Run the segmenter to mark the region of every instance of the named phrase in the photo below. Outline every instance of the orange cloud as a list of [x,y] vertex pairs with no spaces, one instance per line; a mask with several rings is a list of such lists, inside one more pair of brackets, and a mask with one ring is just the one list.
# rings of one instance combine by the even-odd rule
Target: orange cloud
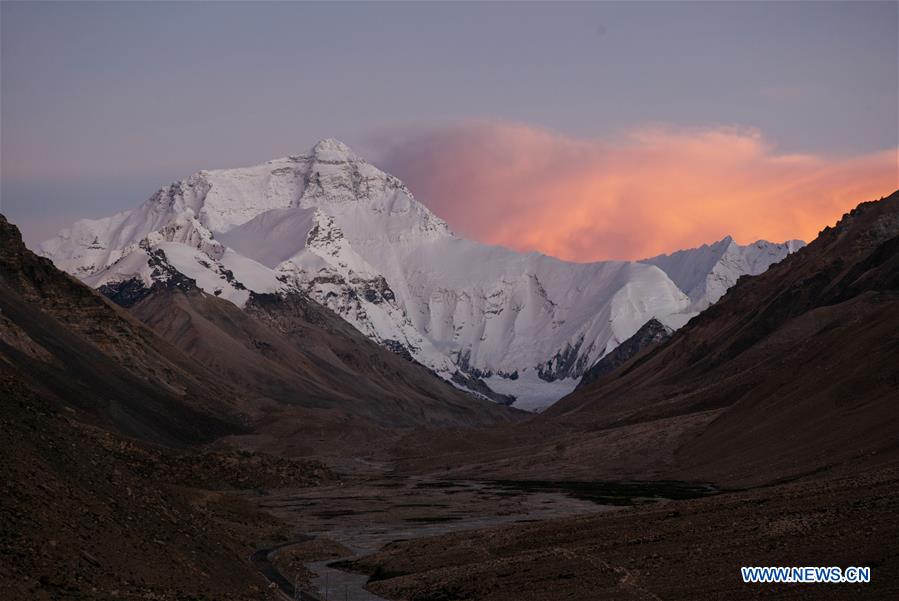
[[407,182],[413,193],[461,234],[486,242],[525,251],[535,250],[569,260],[636,259],[717,240],[729,234],[743,244],[760,238],[776,241],[798,238],[808,241],[859,202],[885,196],[899,187],[899,167],[895,150],[850,157],[781,154],[756,131],[736,128],[678,130],[666,127],[646,127],[614,141],[576,139],[535,127],[504,123],[473,123],[422,133],[392,145],[384,166]]

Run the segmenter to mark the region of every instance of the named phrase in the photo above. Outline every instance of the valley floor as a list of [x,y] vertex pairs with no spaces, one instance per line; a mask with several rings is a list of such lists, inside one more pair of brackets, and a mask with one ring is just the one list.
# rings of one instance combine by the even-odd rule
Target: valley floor
[[[899,538],[899,468],[881,468],[850,477],[791,483],[688,500],[654,502],[623,507],[601,506],[554,491],[529,490],[475,481],[450,482],[434,478],[361,475],[315,489],[272,491],[263,496],[245,492],[243,497],[316,539],[275,553],[274,561],[293,579],[298,572],[302,588],[324,599],[327,585],[329,598],[431,601],[472,600],[721,599],[791,598],[830,599],[883,599],[899,597],[899,552],[892,543]],[[743,584],[740,566],[871,566],[871,584],[807,584],[799,585]],[[307,570],[309,564],[320,574],[328,572],[329,582]],[[356,559],[326,566],[329,561],[350,556]]]

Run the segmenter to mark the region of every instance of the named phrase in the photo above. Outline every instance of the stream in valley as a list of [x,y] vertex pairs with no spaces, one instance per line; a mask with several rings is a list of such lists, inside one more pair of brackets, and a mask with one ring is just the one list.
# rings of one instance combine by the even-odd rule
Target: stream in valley
[[[565,517],[614,510],[636,503],[702,496],[716,492],[708,486],[671,482],[605,482],[585,483],[448,481],[420,478],[388,478],[376,480],[349,481],[317,488],[272,492],[259,505],[296,527],[297,531],[315,539],[333,541],[349,551],[347,558],[370,554],[391,542],[501,525]],[[316,596],[326,601],[372,601],[381,599],[364,589],[368,575],[347,572],[329,566],[336,558],[305,562],[306,567],[316,575],[310,580]]]

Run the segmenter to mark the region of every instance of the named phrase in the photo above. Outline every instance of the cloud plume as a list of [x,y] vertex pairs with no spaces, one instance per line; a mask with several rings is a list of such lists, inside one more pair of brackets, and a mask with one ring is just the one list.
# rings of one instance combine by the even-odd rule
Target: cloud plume
[[379,163],[405,181],[417,197],[448,222],[458,233],[481,241],[525,251],[535,250],[569,260],[635,259],[717,240],[730,233],[742,244],[762,238],[774,241],[798,238],[809,240],[857,203],[887,195],[899,187],[896,150],[846,157],[782,154],[757,131],[738,128],[683,130],[660,126],[633,130],[614,140],[576,139],[551,131],[513,123],[475,122],[415,133],[382,146],[388,149]]

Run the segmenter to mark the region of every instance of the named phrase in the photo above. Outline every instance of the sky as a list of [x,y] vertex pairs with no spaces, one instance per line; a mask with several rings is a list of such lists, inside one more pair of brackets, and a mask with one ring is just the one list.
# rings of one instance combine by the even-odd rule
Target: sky
[[809,239],[859,202],[887,195],[898,187],[897,149],[899,145],[899,11],[895,2],[373,3],[173,3],[1,2],[0,7],[0,211],[20,227],[32,246],[80,217],[99,217],[138,205],[160,187],[201,169],[243,166],[308,150],[319,138],[337,137],[379,166],[404,179],[415,195],[462,235],[523,250],[536,250],[571,260],[634,259],[733,236],[739,241]]

